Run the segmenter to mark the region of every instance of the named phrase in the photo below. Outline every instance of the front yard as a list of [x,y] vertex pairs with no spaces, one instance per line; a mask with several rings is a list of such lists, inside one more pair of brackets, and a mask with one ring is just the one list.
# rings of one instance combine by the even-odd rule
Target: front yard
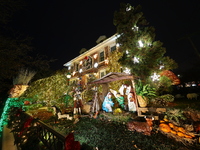
[[[177,134],[172,134],[168,132],[163,132],[159,127],[164,118],[165,114],[159,114],[159,120],[153,120],[153,129],[150,136],[134,131],[129,131],[126,126],[127,122],[133,120],[140,121],[144,121],[143,117],[137,117],[137,115],[133,113],[125,112],[116,114],[114,113],[110,113],[100,112],[97,118],[95,120],[91,115],[83,114],[72,120],[62,119],[59,120],[53,115],[49,112],[40,110],[36,116],[55,130],[65,136],[72,132],[74,132],[75,140],[80,142],[82,146],[82,149],[89,150],[98,147],[99,150],[132,150],[136,149],[147,150],[151,149],[166,150],[174,150],[181,149],[185,150],[196,149],[200,149],[199,139],[199,135],[195,133],[193,127],[193,131],[188,132],[197,136],[190,138],[186,138]],[[197,101],[190,102],[189,100],[185,99],[176,99],[172,104],[171,102],[167,108],[168,109],[184,110],[185,119],[181,118],[180,114],[175,114],[169,118],[173,120],[164,123],[175,123],[177,126],[186,128],[185,127],[186,124],[191,126],[191,124],[199,120],[197,110],[199,102]],[[179,121],[179,124],[176,123],[176,117]],[[147,115],[150,115],[147,111]],[[194,117],[196,112],[196,118]],[[69,115],[72,116],[72,113]],[[190,114],[187,113],[190,112]]]

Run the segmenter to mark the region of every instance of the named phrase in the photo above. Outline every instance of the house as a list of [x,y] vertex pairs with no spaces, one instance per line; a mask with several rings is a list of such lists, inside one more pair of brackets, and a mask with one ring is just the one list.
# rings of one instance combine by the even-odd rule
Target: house
[[82,85],[82,87],[85,87],[86,86],[88,82],[90,77],[94,77],[97,79],[101,78],[102,77],[107,74],[106,69],[108,62],[108,56],[114,51],[118,49],[116,42],[117,35],[116,34],[107,39],[105,36],[101,36],[96,40],[97,45],[86,51],[75,58],[64,64],[64,66],[68,68],[68,72],[72,74],[71,75],[70,82],[71,82]]

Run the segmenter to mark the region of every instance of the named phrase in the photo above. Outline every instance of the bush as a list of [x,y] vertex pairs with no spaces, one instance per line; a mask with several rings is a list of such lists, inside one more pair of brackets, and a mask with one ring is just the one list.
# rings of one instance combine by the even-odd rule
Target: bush
[[170,102],[173,102],[174,100],[174,96],[170,94],[164,94],[166,95],[162,95],[155,98],[151,100],[151,104],[154,106],[162,106],[163,107],[168,106],[169,101]]

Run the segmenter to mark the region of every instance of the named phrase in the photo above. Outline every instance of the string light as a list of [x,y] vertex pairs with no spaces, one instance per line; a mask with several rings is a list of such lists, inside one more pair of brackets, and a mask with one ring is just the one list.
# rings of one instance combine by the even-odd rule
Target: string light
[[140,39],[138,42],[140,47],[144,47],[144,45]]
[[160,77],[161,76],[156,73],[155,73],[151,76],[153,82],[154,81],[158,81]]
[[133,60],[134,63],[139,63],[139,58],[138,57],[134,57]]
[[95,63],[94,66],[96,69],[98,67],[98,63]]
[[126,67],[123,71],[124,73],[131,74],[131,70],[130,69]]

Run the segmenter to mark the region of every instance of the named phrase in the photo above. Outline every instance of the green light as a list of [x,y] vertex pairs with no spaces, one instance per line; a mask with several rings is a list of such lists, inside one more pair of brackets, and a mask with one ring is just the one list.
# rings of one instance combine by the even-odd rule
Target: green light
[[7,125],[8,113],[11,107],[20,107],[24,104],[23,103],[18,101],[17,102],[18,98],[7,98],[5,105],[3,109],[3,110],[0,121],[0,132],[2,132],[4,124],[5,125]]

